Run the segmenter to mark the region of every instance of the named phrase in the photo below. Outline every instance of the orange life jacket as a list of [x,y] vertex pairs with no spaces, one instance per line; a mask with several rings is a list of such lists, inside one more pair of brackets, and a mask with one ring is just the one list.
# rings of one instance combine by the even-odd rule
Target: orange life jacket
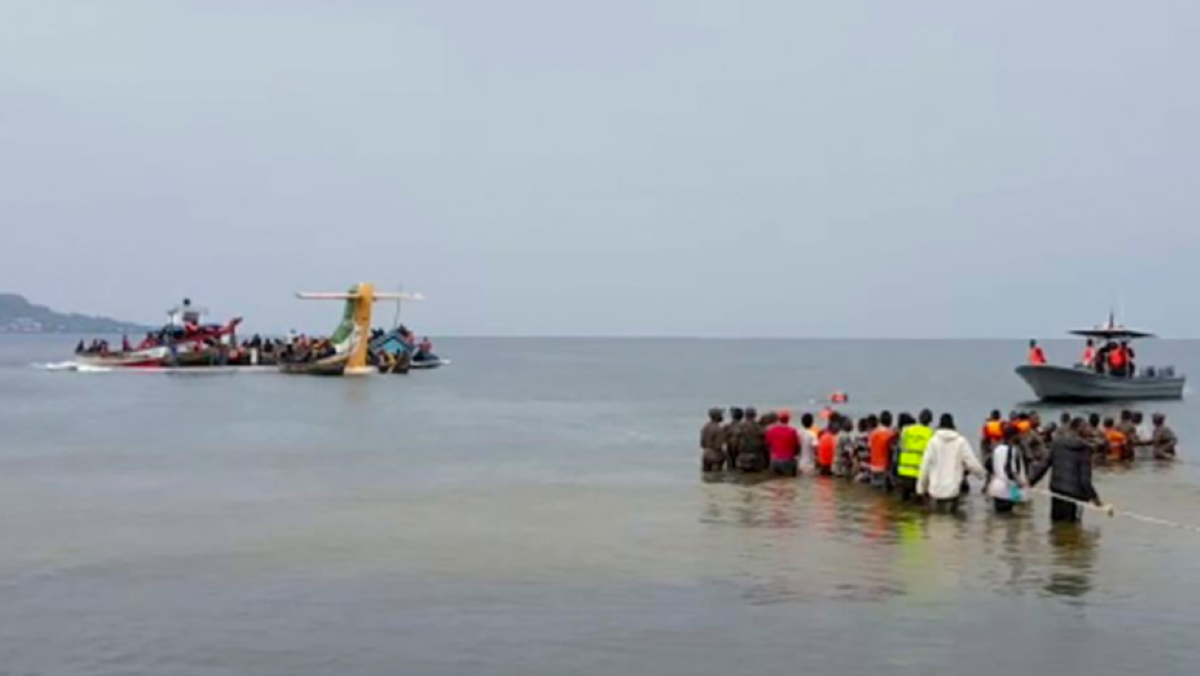
[[825,467],[832,467],[836,453],[837,435],[825,430],[820,436],[818,444],[817,461],[818,465]]
[[1127,365],[1128,359],[1128,355],[1126,349],[1122,347],[1119,347],[1109,352],[1109,364],[1112,369],[1122,369]]
[[1043,350],[1039,347],[1035,347],[1030,350],[1028,359],[1030,364],[1035,365],[1044,365],[1047,361]]
[[1109,445],[1109,455],[1112,460],[1120,460],[1125,459],[1128,455],[1128,440],[1126,435],[1118,430],[1114,428],[1104,432]]
[[1032,430],[1032,423],[1027,420],[1018,420],[1013,423],[1018,432],[1022,433],[1026,433]]
[[1000,421],[991,420],[986,422],[983,431],[983,438],[990,441],[999,441],[1003,440],[1003,423]]
[[1083,354],[1082,363],[1087,366],[1091,366],[1095,362],[1096,358],[1096,352],[1094,348],[1089,346],[1085,350]]

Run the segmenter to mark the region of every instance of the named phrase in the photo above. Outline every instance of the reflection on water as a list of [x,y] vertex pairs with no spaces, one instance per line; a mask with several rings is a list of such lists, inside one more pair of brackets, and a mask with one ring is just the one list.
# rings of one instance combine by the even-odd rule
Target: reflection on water
[[1049,541],[1053,551],[1053,566],[1050,571],[1044,588],[1048,594],[1080,600],[1093,589],[1092,573],[1100,536],[1098,531],[1085,529],[1077,525],[1067,524],[1054,524],[1049,530]]
[[1079,602],[1092,590],[1098,534],[1082,526],[1049,527],[1047,505],[1022,505],[1012,515],[993,515],[990,501],[977,494],[965,497],[957,514],[934,513],[922,506],[902,503],[895,497],[861,485],[825,478],[747,480],[740,478],[710,478],[704,487],[700,523],[709,528],[738,528],[740,535],[722,537],[735,544],[741,565],[755,573],[744,591],[746,599],[755,604],[774,604],[819,598],[876,603],[904,595],[919,601],[948,600],[965,591],[1010,596],[1047,593]]

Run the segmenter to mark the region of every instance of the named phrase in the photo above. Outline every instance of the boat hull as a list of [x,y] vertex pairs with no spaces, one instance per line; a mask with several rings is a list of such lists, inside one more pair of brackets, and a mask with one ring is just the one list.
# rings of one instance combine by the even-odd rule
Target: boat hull
[[328,376],[343,376],[346,372],[349,359],[349,354],[341,354],[313,361],[299,362],[280,361],[278,365],[279,371],[286,374],[299,375]]
[[124,352],[112,352],[100,354],[94,353],[83,353],[76,355],[76,362],[84,366],[102,368],[143,368],[163,366],[169,357],[169,350],[165,347],[155,347]]
[[1117,378],[1082,368],[1072,368],[1044,365],[1027,365],[1016,368],[1016,373],[1031,387],[1038,398],[1047,401],[1106,401],[1168,399],[1182,399],[1186,381],[1185,377],[1151,377]]

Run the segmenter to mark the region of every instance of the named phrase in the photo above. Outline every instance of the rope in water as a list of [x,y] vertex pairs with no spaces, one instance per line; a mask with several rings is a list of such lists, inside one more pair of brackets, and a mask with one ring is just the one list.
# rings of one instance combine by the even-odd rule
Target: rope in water
[[1111,517],[1117,515],[1133,520],[1156,525],[1190,531],[1200,534],[1200,526],[1168,520],[1124,510],[1116,510],[1112,505],[1098,506],[1092,503],[1042,489],[1031,488],[1027,489],[1028,493],[1054,498],[1072,503],[1090,509],[1104,513]]

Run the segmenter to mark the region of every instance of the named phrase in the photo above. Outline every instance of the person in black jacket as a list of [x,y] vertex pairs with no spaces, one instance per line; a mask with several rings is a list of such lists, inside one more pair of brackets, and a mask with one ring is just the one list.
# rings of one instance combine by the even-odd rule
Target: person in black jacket
[[[1092,447],[1081,437],[1086,422],[1081,418],[1076,418],[1071,421],[1069,432],[1061,435],[1052,444],[1049,458],[1035,466],[1030,477],[1030,485],[1037,485],[1049,470],[1053,470],[1050,488],[1052,493],[1080,501],[1091,502],[1100,507],[1104,507],[1092,483]],[[1057,498],[1052,499],[1051,518],[1053,522],[1078,523],[1081,517],[1080,508],[1077,503]]]

